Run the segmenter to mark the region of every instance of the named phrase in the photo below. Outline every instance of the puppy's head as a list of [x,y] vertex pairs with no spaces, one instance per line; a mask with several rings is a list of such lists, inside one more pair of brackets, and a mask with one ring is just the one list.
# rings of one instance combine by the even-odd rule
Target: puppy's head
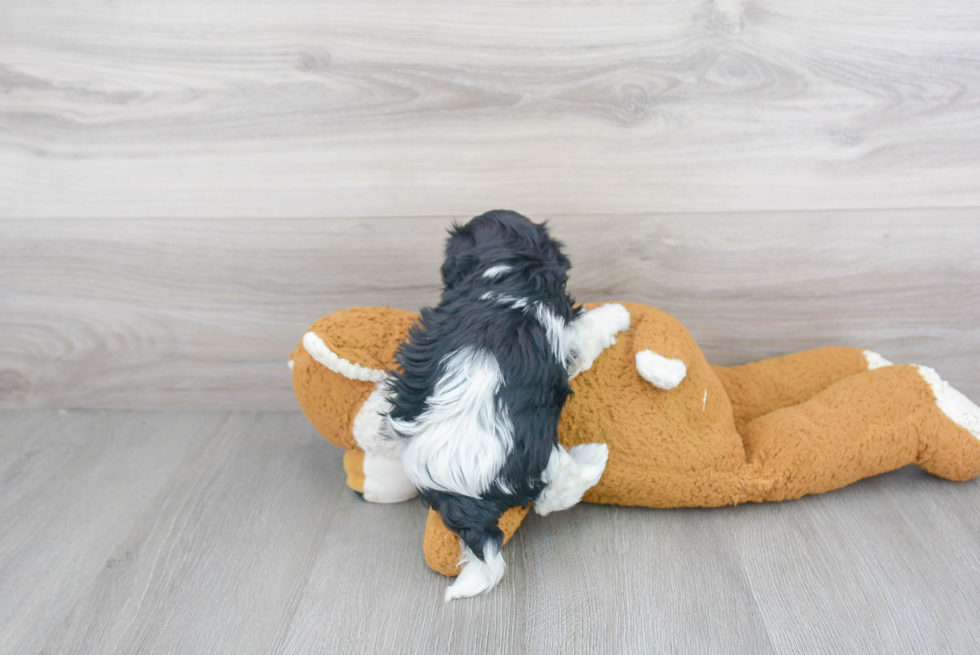
[[536,286],[551,288],[564,286],[571,261],[562,253],[562,244],[550,236],[545,224],[534,223],[522,215],[512,211],[494,210],[477,217],[462,226],[454,225],[447,243],[445,261],[441,270],[444,286],[448,290],[467,280],[495,280],[518,274]]

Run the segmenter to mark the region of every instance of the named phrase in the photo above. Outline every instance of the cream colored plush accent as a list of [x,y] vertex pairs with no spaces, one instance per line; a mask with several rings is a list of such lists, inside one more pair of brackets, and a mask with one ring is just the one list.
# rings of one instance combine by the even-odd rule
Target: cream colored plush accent
[[311,331],[305,334],[302,341],[304,349],[319,363],[336,373],[353,380],[371,381],[377,383],[385,381],[387,377],[386,372],[382,370],[367,368],[342,358],[332,351],[328,347],[317,334]]
[[671,390],[677,387],[686,376],[687,371],[684,362],[679,360],[666,358],[649,350],[644,350],[637,353],[635,358],[637,370],[642,377],[656,387],[665,390]]
[[980,408],[947,382],[941,379],[935,370],[924,366],[917,367],[920,374],[930,386],[936,399],[937,404],[944,414],[961,427],[967,430],[976,438],[980,440]]
[[875,370],[879,368],[895,365],[892,362],[886,359],[876,352],[868,350],[864,350],[863,353],[868,363],[868,370]]

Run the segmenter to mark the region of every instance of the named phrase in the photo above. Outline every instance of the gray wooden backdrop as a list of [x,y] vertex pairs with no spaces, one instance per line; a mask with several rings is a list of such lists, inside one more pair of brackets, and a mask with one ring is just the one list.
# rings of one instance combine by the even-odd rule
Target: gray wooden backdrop
[[441,243],[448,223],[500,206],[549,220],[574,257],[573,288],[580,300],[621,299],[650,302],[676,314],[691,328],[713,362],[732,363],[829,343],[873,347],[894,360],[927,363],[974,398],[980,397],[980,10],[975,0],[920,2],[801,1],[552,2],[368,1],[6,0],[0,4],[0,407],[293,409],[285,358],[308,324],[327,311],[363,303],[417,308],[436,299]]

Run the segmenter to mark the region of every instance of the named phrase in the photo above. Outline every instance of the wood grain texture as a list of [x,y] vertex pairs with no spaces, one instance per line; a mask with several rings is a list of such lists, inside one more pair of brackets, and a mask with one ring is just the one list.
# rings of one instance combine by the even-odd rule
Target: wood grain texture
[[504,551],[509,570],[489,595],[446,604],[440,599],[448,580],[426,568],[421,550],[426,509],[417,502],[388,506],[365,503],[344,486],[340,451],[319,438],[300,413],[0,411],[0,510],[0,653],[150,654],[187,652],[248,654],[493,652],[606,653],[710,653],[883,652],[968,653],[980,649],[980,483],[947,483],[911,467],[820,496],[785,503],[704,510],[651,510],[583,505],[545,518],[531,516]]
[[[795,629],[771,633],[777,652],[974,652],[980,645],[980,636],[971,629],[964,632],[952,626],[976,625],[980,614],[972,598],[977,589],[974,574],[963,575],[963,571],[980,571],[974,519],[962,513],[972,511],[978,495],[977,484],[958,485],[947,483],[911,467],[899,473],[878,477],[828,495],[803,499],[787,507],[760,504],[743,513],[731,508],[725,512],[752,590],[767,625],[781,625],[795,621]],[[869,636],[864,630],[874,630],[877,646],[869,649]]]
[[980,148],[980,8],[974,0],[831,2],[756,0],[688,0],[666,3],[610,2],[309,1],[191,2],[11,1],[0,5],[0,215],[10,218],[356,217],[469,215],[487,207],[506,206],[537,214],[737,211],[980,206],[977,153]]
[[[153,422],[140,415],[73,414],[27,414],[0,414],[0,515],[4,519],[0,538],[0,626],[0,653],[40,653],[55,623],[51,620],[70,611],[82,593],[127,555],[114,549],[157,495],[169,486],[171,478],[193,454],[193,438],[209,437],[222,417],[177,415]],[[127,602],[139,602],[139,594],[127,597]]]
[[[285,360],[312,321],[333,310],[358,305],[387,305],[415,309],[438,300],[438,270],[448,218],[245,221],[83,220],[0,222],[0,407],[126,408],[175,407],[289,409],[295,406]],[[549,216],[555,234],[565,242],[573,261],[571,288],[579,301],[622,299],[653,304],[678,316],[693,333],[712,362],[734,364],[832,343],[872,348],[895,361],[929,364],[961,391],[980,400],[980,259],[980,214],[975,210],[911,210],[903,211],[715,215]]]

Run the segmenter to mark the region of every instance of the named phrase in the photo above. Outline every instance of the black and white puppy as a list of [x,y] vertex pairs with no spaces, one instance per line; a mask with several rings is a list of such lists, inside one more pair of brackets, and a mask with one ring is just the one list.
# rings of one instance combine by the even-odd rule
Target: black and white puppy
[[393,373],[388,395],[392,407],[387,417],[388,435],[404,439],[403,466],[425,501],[440,514],[445,525],[462,539],[464,569],[446,593],[445,600],[487,592],[501,579],[505,566],[498,520],[507,509],[534,503],[539,515],[568,508],[580,501],[585,491],[599,481],[609,452],[604,444],[584,444],[567,451],[557,442],[558,418],[570,393],[569,378],[590,367],[602,350],[615,342],[615,334],[629,327],[629,314],[622,305],[606,305],[587,313],[575,308],[565,289],[570,262],[545,227],[511,211],[491,211],[451,230],[442,271],[444,290],[439,305],[425,310],[396,355],[402,371]]

